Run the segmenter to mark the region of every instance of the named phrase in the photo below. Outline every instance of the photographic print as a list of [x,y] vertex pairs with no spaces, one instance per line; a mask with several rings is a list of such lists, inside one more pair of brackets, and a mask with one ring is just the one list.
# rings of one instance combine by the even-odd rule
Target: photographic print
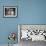
[[17,7],[13,6],[4,6],[4,17],[16,17],[17,15]]

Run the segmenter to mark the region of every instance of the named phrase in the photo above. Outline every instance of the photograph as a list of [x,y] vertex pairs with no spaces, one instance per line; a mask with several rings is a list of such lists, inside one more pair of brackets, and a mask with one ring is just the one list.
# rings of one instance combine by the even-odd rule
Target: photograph
[[4,17],[16,17],[17,15],[17,7],[13,6],[4,6]]

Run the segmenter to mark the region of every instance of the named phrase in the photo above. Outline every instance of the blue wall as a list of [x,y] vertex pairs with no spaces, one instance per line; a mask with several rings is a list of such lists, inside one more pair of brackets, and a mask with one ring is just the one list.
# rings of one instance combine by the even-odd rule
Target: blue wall
[[[7,44],[8,42],[7,35],[8,37],[9,32],[16,32],[17,35],[18,30],[17,25],[20,24],[46,24],[46,0],[0,0],[0,45],[2,43],[3,44]],[[3,6],[18,6],[18,16],[15,18],[3,18]],[[16,40],[16,44],[18,41],[17,40],[18,38]]]
[[46,24],[46,0],[21,0],[19,4],[19,8],[20,12],[19,13],[20,19],[20,23],[23,24],[23,23],[26,24]]
[[[3,6],[17,6],[18,4],[17,5],[18,1],[19,0],[0,0],[0,44],[5,44],[6,43],[7,44],[9,42],[8,37],[9,33],[12,32],[16,32],[16,36],[18,33],[17,27],[18,19],[19,18],[3,18]],[[17,42],[18,37],[15,42],[17,43],[18,41]]]

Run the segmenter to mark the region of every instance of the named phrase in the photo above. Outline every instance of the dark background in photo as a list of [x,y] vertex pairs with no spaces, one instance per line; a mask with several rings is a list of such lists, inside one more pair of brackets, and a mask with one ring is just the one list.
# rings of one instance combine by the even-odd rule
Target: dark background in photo
[[14,15],[15,15],[15,8],[5,8],[5,15],[11,15],[9,16]]

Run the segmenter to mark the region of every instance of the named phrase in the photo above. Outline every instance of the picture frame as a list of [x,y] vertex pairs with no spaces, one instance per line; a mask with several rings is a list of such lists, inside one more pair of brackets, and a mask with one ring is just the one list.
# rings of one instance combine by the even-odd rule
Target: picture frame
[[3,13],[4,17],[17,17],[17,7],[15,6],[4,6],[3,9],[4,10]]

